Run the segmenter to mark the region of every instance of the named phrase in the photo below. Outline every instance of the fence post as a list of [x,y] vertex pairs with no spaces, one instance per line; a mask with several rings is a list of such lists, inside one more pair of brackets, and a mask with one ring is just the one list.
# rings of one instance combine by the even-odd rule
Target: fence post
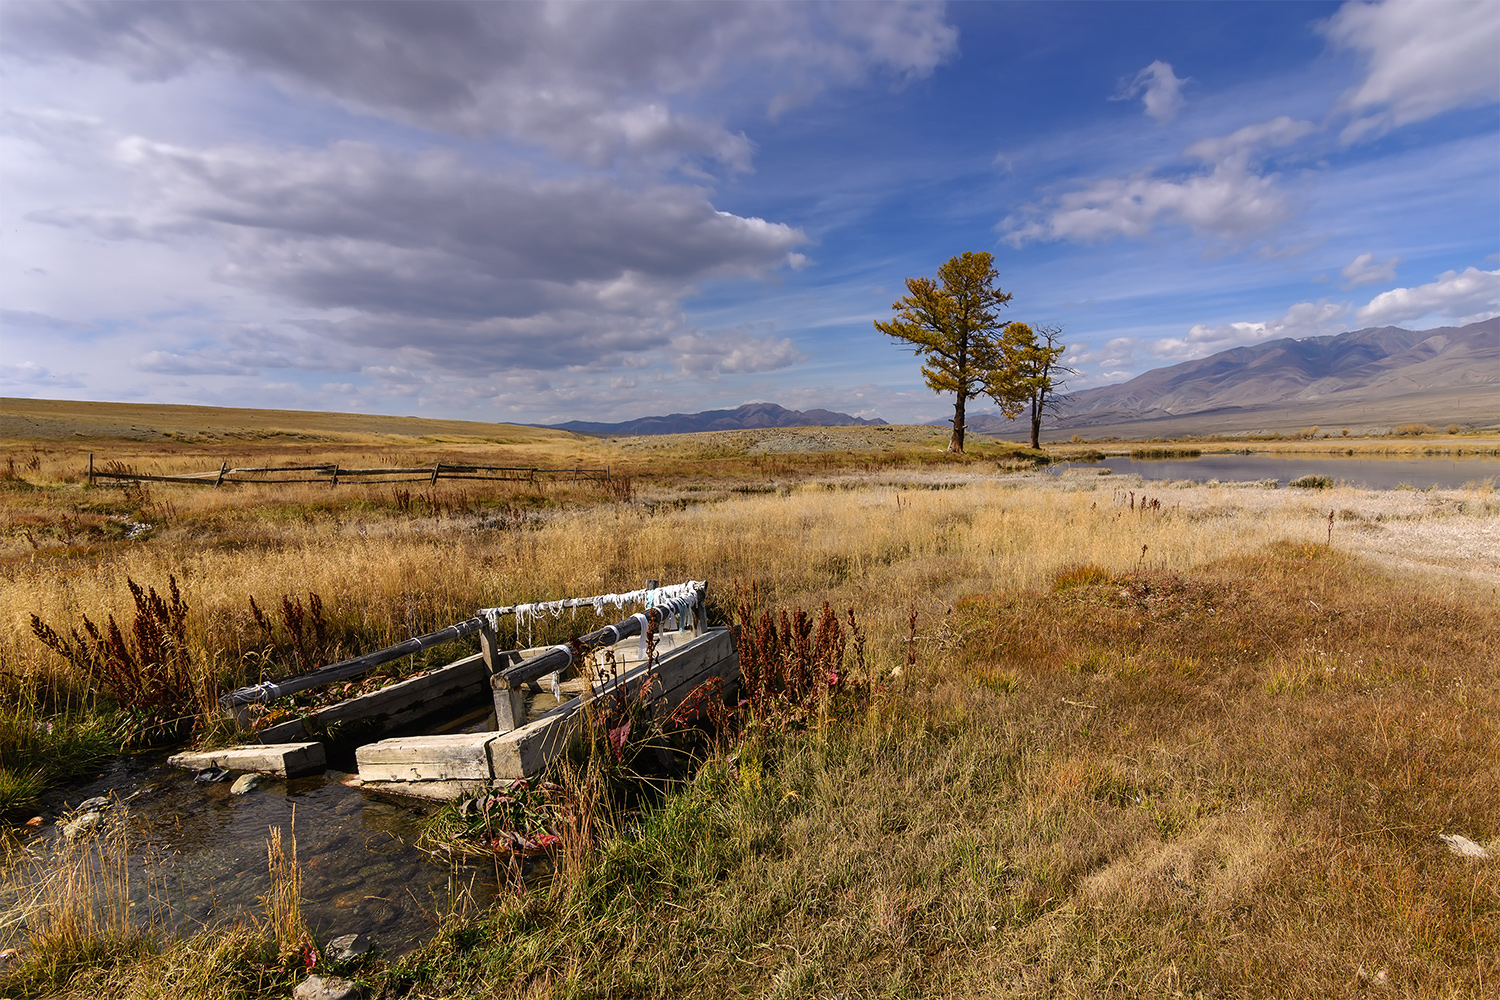
[[441,467],[441,463],[435,463],[431,475],[431,485],[434,487],[439,477],[439,472]]
[[227,461],[221,461],[221,469],[220,469],[214,485],[216,489],[221,485],[224,480],[227,470]]
[[93,453],[89,453],[88,478],[88,483],[89,487],[93,487],[95,482],[94,477],[94,457]]
[[334,463],[332,468],[331,483],[331,488],[338,486],[338,476],[339,468],[338,463]]

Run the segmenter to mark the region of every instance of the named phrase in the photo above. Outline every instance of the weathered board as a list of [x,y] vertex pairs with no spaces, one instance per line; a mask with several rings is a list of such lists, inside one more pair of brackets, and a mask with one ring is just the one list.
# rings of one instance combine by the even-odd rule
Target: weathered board
[[[361,739],[375,739],[387,733],[416,729],[435,720],[455,717],[484,704],[490,696],[489,680],[490,670],[482,653],[466,657],[442,667],[346,700],[322,709],[276,723],[255,734],[262,743],[290,742],[327,734],[332,726],[359,722]],[[534,650],[513,650],[500,653],[499,660],[505,663],[519,662]]]
[[179,753],[168,758],[168,763],[175,766],[196,770],[214,767],[237,771],[250,771],[286,777],[293,777],[322,771],[326,765],[325,751],[322,743],[312,742],[291,743],[286,742],[273,745],[243,745],[208,751]]
[[[469,791],[539,775],[575,734],[575,718],[584,701],[575,697],[537,719],[511,732],[386,739],[357,748],[356,757],[360,781],[364,786],[426,797],[450,798]],[[738,678],[739,662],[731,631],[721,628],[707,631],[660,655],[654,671],[638,660],[606,685],[598,696],[606,697],[619,687],[633,696],[655,675],[661,686],[653,702],[659,712],[670,712],[699,685],[715,677],[732,682]]]

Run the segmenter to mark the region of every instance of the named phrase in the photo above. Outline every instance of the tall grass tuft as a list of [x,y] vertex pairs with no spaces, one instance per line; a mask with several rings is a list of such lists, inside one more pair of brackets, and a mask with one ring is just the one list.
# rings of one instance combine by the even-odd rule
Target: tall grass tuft
[[130,846],[125,819],[112,809],[95,830],[44,844],[9,860],[12,871],[6,882],[6,906],[0,926],[8,930],[24,926],[26,935],[22,973],[32,979],[53,983],[63,983],[78,969],[152,951],[157,942],[150,928],[137,926],[132,920],[131,877],[128,864]]
[[271,826],[267,839],[268,870],[270,885],[268,892],[261,900],[266,916],[267,929],[275,945],[278,959],[284,963],[296,958],[309,967],[316,964],[317,952],[302,910],[301,869],[297,854],[295,832],[289,837],[289,846],[280,827]]

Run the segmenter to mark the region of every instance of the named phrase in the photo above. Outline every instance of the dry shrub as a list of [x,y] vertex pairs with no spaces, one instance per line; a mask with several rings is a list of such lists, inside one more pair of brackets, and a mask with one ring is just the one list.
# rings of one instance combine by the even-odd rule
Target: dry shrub
[[170,600],[158,595],[155,588],[143,588],[127,577],[126,582],[135,606],[128,638],[110,613],[102,630],[85,614],[80,616],[82,631],[76,626],[70,628],[66,639],[34,613],[30,616],[33,635],[86,676],[93,689],[108,696],[128,717],[121,731],[127,741],[153,745],[181,739],[195,727],[203,692],[191,664],[187,632],[188,606],[178,588],[176,576],[169,576]]

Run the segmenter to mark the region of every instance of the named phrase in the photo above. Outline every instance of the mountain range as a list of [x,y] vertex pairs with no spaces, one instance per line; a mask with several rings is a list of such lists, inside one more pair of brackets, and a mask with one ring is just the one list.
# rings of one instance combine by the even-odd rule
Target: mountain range
[[787,409],[773,403],[749,403],[731,410],[713,410],[690,414],[675,413],[664,416],[651,416],[618,423],[604,423],[576,421],[545,426],[592,436],[628,436],[785,427],[816,426],[859,426],[882,425],[887,422],[878,418],[866,419],[823,409],[801,411]]
[[[1086,430],[1089,436],[1137,437],[1219,433],[1229,434],[1295,430],[1311,425],[1346,426],[1365,431],[1413,421],[1442,426],[1452,422],[1481,426],[1500,425],[1500,317],[1463,326],[1414,331],[1393,327],[1369,328],[1330,336],[1280,340],[1230,349],[1207,357],[1149,371],[1125,382],[1069,394],[1058,399],[1058,413],[1046,426],[1050,439]],[[1022,424],[996,415],[979,415],[968,420],[969,430],[1010,437],[1022,434]]]
[[[1499,317],[1463,326],[1414,331],[1385,326],[1305,339],[1282,339],[1238,348],[1146,372],[1122,383],[1072,393],[1058,398],[1058,412],[1044,424],[1044,439],[1054,440],[1082,432],[1089,437],[1137,437],[1288,432],[1314,425],[1378,432],[1403,423],[1459,424],[1481,427],[1500,427],[1500,321]],[[791,410],[772,403],[751,403],[733,409],[646,417],[618,423],[571,422],[546,426],[594,436],[624,436],[803,426],[861,426],[887,423],[823,409]],[[1028,434],[1024,421],[1009,421],[997,413],[975,412],[972,403],[966,426],[973,432],[1018,439]]]

